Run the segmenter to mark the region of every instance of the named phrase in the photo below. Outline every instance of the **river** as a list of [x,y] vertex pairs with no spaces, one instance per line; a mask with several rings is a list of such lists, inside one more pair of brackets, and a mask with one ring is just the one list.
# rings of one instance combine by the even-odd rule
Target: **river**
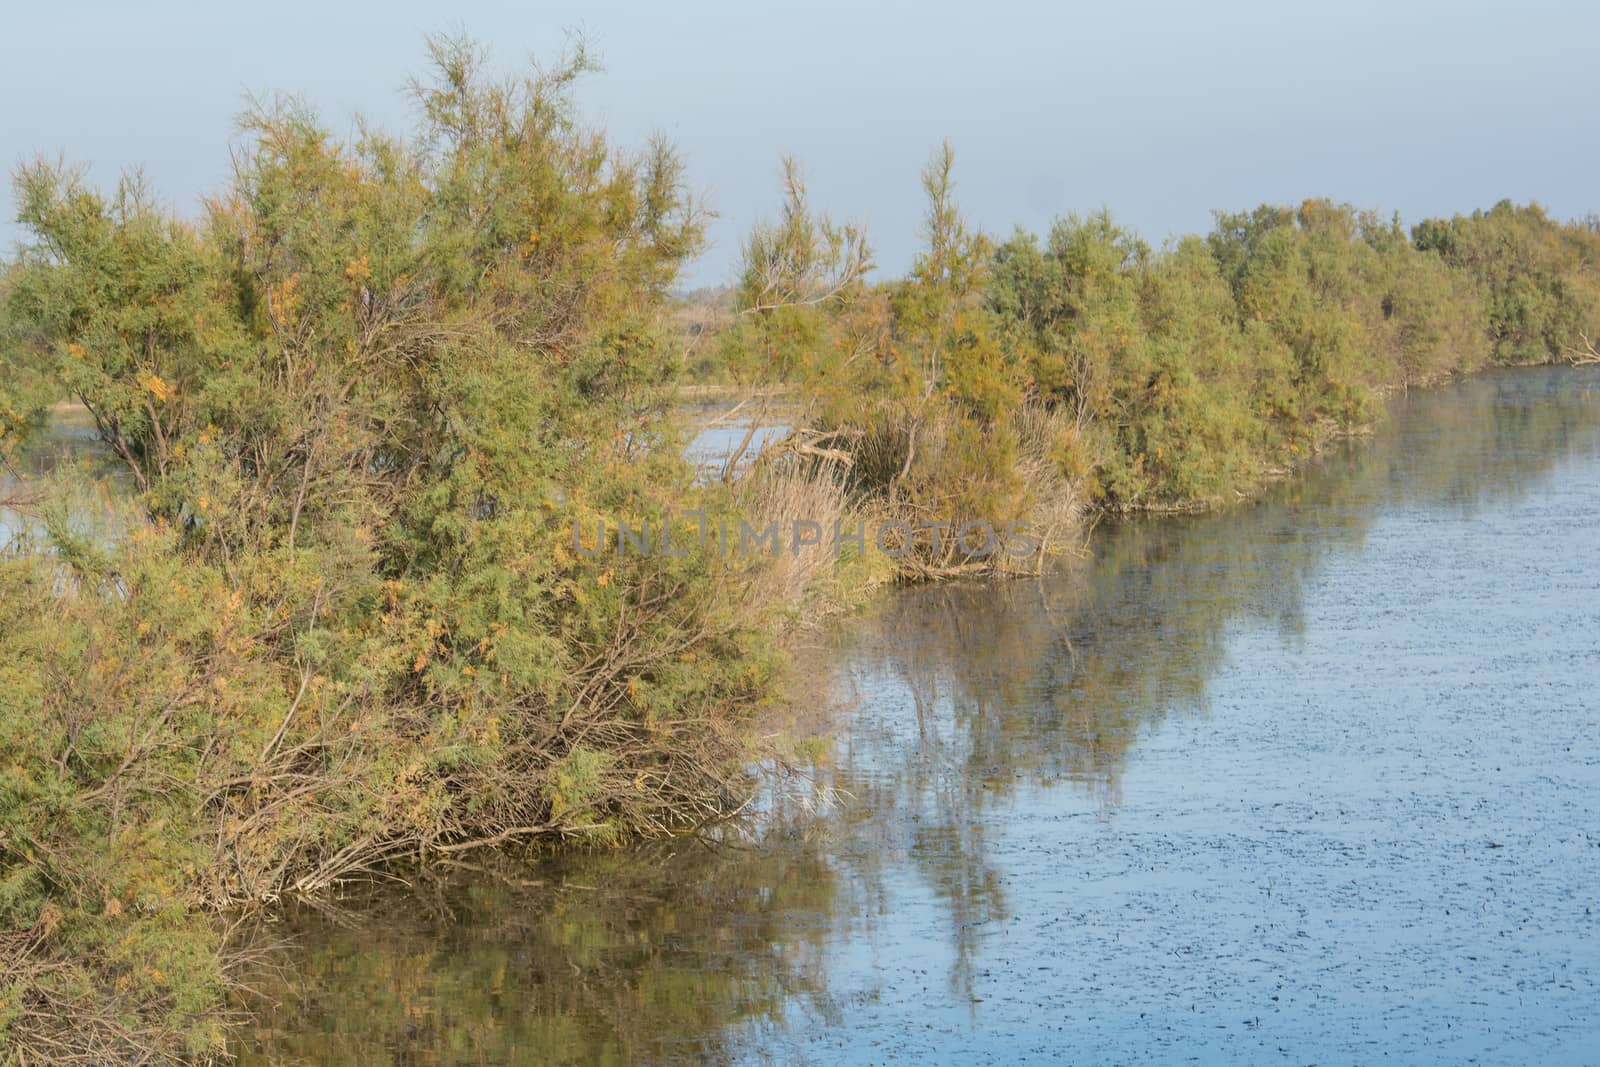
[[263,991],[245,1063],[948,1062],[1594,1062],[1600,1035],[1600,373],[1549,367],[1499,372],[1398,399],[1375,437],[1342,447],[1252,504],[1205,517],[1101,524],[1088,563],[1047,579],[902,590],[807,653],[819,669],[801,721],[826,732],[804,776],[771,778],[761,817],[719,840],[676,840],[618,852],[510,862],[413,885],[348,889],[337,907],[292,906],[270,929],[289,944]]

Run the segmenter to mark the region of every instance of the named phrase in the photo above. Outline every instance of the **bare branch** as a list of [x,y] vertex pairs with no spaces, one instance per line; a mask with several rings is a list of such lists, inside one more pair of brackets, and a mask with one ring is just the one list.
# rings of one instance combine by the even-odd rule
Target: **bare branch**
[[1575,365],[1587,365],[1600,364],[1600,353],[1586,333],[1580,333],[1583,348],[1570,347],[1567,349],[1569,362]]

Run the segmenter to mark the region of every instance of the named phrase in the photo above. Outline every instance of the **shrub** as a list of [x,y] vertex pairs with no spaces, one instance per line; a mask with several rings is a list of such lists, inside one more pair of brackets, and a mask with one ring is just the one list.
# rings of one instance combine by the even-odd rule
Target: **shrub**
[[492,82],[470,44],[434,41],[435,79],[416,87],[424,130],[411,142],[368,130],[343,144],[296,104],[252,111],[235,180],[195,225],[164,215],[135,181],[105,199],[59,168],[30,165],[17,180],[23,220],[35,237],[7,282],[7,367],[34,367],[83,404],[136,483],[143,518],[113,544],[56,522],[0,559],[0,924],[4,924],[0,1028],[29,1061],[218,1050],[230,947],[205,911],[311,892],[406,858],[450,863],[469,851],[548,837],[604,842],[698,825],[742,804],[743,715],[766,695],[776,661],[766,623],[709,550],[627,557],[576,552],[572,532],[601,516],[656,523],[699,495],[665,416],[678,359],[665,318],[667,290],[701,240],[702,213],[684,192],[680,161],[665,143],[624,153],[577,120],[568,89],[588,65],[582,53],[525,81]]

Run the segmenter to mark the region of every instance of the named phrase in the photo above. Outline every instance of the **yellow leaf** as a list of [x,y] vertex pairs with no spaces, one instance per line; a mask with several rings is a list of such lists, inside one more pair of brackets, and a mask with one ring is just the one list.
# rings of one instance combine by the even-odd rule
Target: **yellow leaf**
[[160,401],[165,402],[171,399],[175,394],[173,388],[156,375],[152,373],[143,373],[136,378],[140,387]]

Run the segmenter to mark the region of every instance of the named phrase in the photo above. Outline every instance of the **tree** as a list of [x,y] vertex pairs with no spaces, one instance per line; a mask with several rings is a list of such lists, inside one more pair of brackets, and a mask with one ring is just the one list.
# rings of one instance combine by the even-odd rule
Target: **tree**
[[30,1059],[104,1058],[109,1047],[216,1050],[230,958],[206,909],[309,892],[404,859],[441,862],[543,836],[605,842],[695,825],[742,804],[742,715],[764,696],[774,662],[764,622],[709,547],[680,538],[681,555],[579,552],[573,533],[606,516],[661,528],[670,508],[700,499],[714,522],[728,502],[695,489],[665,416],[678,357],[663,322],[664,296],[702,239],[704,212],[684,189],[682,161],[664,141],[622,151],[579,120],[569,88],[590,65],[582,50],[521,80],[494,81],[469,42],[432,40],[434,77],[415,86],[423,130],[410,141],[365,128],[343,143],[295,101],[267,101],[246,114],[234,178],[195,224],[166,215],[134,179],[104,198],[63,167],[31,164],[18,177],[18,201],[32,240],[7,282],[6,390],[31,366],[82,404],[137,483],[142,520],[111,544],[50,522],[50,543],[0,557],[0,968],[7,976],[0,1025]]

